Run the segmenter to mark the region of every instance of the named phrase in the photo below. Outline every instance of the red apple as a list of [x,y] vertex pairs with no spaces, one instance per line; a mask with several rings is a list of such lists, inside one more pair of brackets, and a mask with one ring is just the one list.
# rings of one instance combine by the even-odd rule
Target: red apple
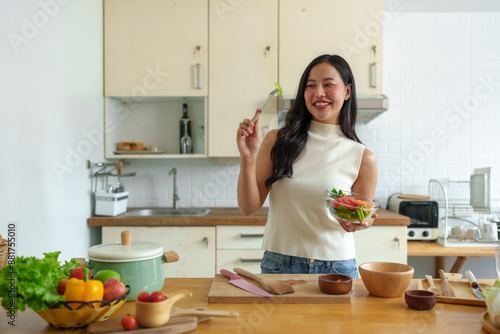
[[[82,267],[78,267],[71,270],[69,278],[75,278],[83,280],[84,278],[83,269]],[[90,272],[88,274],[88,280],[90,280],[91,279]]]
[[58,286],[57,290],[60,295],[64,295],[66,289],[66,285],[68,281],[68,279],[63,279],[58,282]]
[[108,301],[121,296],[125,295],[126,291],[126,287],[122,282],[115,278],[110,278],[104,282],[103,287],[103,300]]

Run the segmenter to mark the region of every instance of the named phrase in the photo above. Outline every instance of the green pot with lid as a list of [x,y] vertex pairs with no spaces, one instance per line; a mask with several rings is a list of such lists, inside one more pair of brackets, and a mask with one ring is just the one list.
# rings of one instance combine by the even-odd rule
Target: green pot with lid
[[164,252],[163,247],[157,244],[149,242],[131,242],[131,235],[129,231],[123,231],[121,234],[121,242],[104,244],[93,246],[88,251],[88,266],[93,277],[98,271],[107,269],[117,271],[126,285],[130,285],[130,293],[127,297],[127,301],[134,301],[140,292],[145,291],[151,293],[162,289],[164,282],[164,277],[163,264],[179,261],[179,255],[173,251]]

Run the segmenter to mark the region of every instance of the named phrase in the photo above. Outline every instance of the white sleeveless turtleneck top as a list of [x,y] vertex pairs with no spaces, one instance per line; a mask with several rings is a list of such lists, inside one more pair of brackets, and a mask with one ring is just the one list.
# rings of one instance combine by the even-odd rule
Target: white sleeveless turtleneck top
[[284,177],[272,185],[269,196],[269,210],[263,244],[263,249],[287,255],[322,260],[345,260],[355,258],[355,252],[353,234],[345,232],[335,218],[329,213],[324,195],[325,190],[330,190],[334,188],[350,191],[353,184],[357,178],[364,150],[363,145],[345,137],[338,125],[323,124],[315,121],[311,121],[306,146],[302,154],[293,165],[293,173],[292,178]]

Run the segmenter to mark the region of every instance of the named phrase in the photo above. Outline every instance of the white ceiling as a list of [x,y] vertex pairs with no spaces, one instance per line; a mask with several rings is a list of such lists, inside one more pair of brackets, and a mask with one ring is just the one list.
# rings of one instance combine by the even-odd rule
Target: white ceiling
[[496,0],[384,0],[384,8],[389,11],[410,12],[493,12],[491,11],[500,12],[500,1]]

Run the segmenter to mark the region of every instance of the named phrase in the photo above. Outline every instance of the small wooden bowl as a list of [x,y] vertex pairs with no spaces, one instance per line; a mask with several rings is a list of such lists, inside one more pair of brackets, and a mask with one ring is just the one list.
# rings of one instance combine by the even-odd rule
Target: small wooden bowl
[[409,290],[405,292],[405,301],[408,306],[416,310],[428,310],[432,309],[435,305],[437,300],[436,294],[430,291],[422,290]]
[[359,265],[359,272],[363,282],[369,293],[375,296],[390,298],[400,297],[408,287],[414,274],[414,268],[408,265],[404,264],[389,262],[372,262]]
[[175,302],[183,298],[192,296],[192,292],[185,290],[174,292],[175,293],[165,294],[168,299],[158,302],[142,302],[137,300],[135,301],[137,322],[143,327],[157,327],[165,325],[169,321],[172,307]]
[[318,284],[321,291],[326,294],[339,295],[346,294],[350,292],[352,288],[352,280],[350,276],[338,274],[328,274],[319,276],[318,280]]

